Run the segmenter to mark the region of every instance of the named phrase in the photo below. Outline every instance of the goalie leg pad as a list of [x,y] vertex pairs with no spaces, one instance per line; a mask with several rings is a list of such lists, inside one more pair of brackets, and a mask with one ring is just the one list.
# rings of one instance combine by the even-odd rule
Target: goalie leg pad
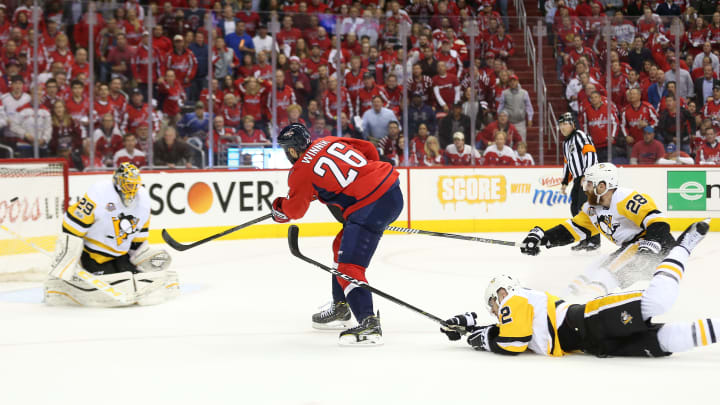
[[180,295],[180,291],[178,275],[175,271],[167,270],[162,271],[157,271],[134,274],[136,290],[136,300],[137,304],[142,306],[159,304],[175,298]]
[[54,258],[51,266],[50,275],[64,280],[71,280],[78,266],[80,257],[83,251],[84,243],[84,239],[68,233],[62,232],[57,239],[55,247]]
[[[64,305],[86,306],[97,307],[117,307],[130,305],[134,303],[135,287],[135,282],[131,272],[122,272],[104,275],[95,275],[94,277],[106,284],[114,291],[127,297],[127,300],[121,301],[112,298],[107,295],[94,286],[78,276],[74,277],[68,281],[55,277],[50,277],[45,281],[44,288],[44,302],[49,305],[57,306]],[[77,274],[81,274],[86,271],[81,269]]]

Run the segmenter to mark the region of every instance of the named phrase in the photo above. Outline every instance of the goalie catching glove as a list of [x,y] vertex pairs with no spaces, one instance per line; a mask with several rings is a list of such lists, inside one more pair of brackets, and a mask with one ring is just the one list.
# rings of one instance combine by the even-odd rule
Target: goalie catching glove
[[171,257],[165,250],[155,249],[151,248],[147,242],[145,242],[137,249],[130,252],[130,262],[135,265],[138,271],[145,272],[164,271],[169,267],[172,261]]
[[550,242],[545,236],[544,230],[541,228],[536,226],[530,231],[526,237],[522,242],[520,246],[521,253],[529,255],[534,256],[538,255],[540,251],[540,246],[542,245],[549,249],[550,245]]
[[446,326],[441,326],[440,331],[445,334],[446,334],[450,341],[454,341],[459,340],[465,333],[473,331],[476,324],[476,320],[477,316],[475,312],[467,312],[464,314],[457,315],[445,321]]

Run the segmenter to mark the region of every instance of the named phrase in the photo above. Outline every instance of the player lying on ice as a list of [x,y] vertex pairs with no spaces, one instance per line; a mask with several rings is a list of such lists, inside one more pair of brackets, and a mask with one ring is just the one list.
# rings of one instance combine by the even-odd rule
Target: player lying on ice
[[[293,166],[288,178],[289,191],[287,197],[279,197],[272,203],[272,215],[276,222],[283,223],[303,217],[313,200],[339,208],[345,221],[333,244],[334,259],[338,271],[360,281],[367,282],[365,272],[386,227],[396,219],[402,210],[403,198],[398,179],[399,174],[389,163],[380,161],[378,152],[374,145],[366,141],[352,138],[324,137],[311,143],[309,131],[302,124],[291,124],[280,132],[277,139]],[[347,329],[339,334],[339,343],[343,345],[365,344],[374,345],[382,344],[382,334],[379,317],[374,314],[372,296],[370,292],[334,275],[332,281],[333,305],[326,310],[312,316],[313,327],[320,329]],[[359,325],[350,329],[351,310]]]
[[485,302],[490,312],[499,319],[497,324],[484,326],[476,325],[476,313],[468,313],[456,316],[445,322],[452,327],[440,329],[452,340],[458,340],[466,331],[471,333],[467,340],[474,349],[504,354],[517,354],[528,350],[548,356],[560,356],[578,350],[599,356],[664,356],[717,342],[715,326],[720,324],[720,319],[703,319],[691,322],[653,323],[651,319],[668,311],[677,298],[680,284],[690,253],[709,231],[709,220],[692,224],[680,237],[677,244],[657,267],[648,287],[643,291],[629,292],[607,295],[582,304],[568,304],[561,299],[548,293],[521,287],[515,279],[504,275],[493,278],[485,291]]
[[52,305],[79,305],[109,307],[131,305],[151,305],[163,302],[175,297],[180,293],[177,273],[168,269],[171,259],[166,251],[151,248],[147,242],[150,222],[150,200],[148,192],[142,185],[139,169],[130,163],[122,163],[115,172],[112,179],[108,178],[93,185],[80,200],[68,208],[63,221],[63,229],[56,245],[55,259],[49,276],[45,283],[45,303]]
[[600,163],[589,167],[585,173],[583,186],[588,199],[575,217],[546,231],[539,227],[534,227],[523,241],[520,249],[522,253],[535,256],[539,254],[541,245],[547,248],[565,245],[592,237],[600,232],[608,239],[620,248],[591,267],[569,286],[570,292],[577,294],[588,292],[594,296],[606,294],[621,288],[626,288],[638,281],[649,280],[655,267],[675,243],[665,216],[658,208],[651,197],[629,188],[619,187],[618,170],[612,163]]

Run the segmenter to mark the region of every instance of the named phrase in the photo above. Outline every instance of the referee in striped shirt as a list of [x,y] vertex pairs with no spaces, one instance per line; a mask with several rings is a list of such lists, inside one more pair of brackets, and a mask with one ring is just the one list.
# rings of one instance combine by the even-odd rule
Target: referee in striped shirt
[[[574,120],[571,113],[569,112],[564,114],[559,118],[558,123],[559,128],[565,138],[563,144],[564,164],[562,186],[561,190],[564,195],[571,179],[573,184],[570,196],[571,200],[571,212],[573,217],[579,213],[583,205],[587,200],[582,184],[583,177],[586,169],[598,163],[596,149],[590,136],[575,128]],[[573,250],[597,250],[600,246],[600,235],[598,234],[588,239],[586,239],[571,249]]]

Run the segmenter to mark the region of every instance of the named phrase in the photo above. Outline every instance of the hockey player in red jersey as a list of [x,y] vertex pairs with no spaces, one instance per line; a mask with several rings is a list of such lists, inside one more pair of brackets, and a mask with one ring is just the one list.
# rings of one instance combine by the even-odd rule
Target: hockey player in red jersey
[[[272,202],[272,215],[276,222],[283,223],[303,217],[312,201],[316,199],[325,204],[339,209],[345,222],[343,228],[333,241],[333,249],[338,271],[366,283],[365,271],[373,255],[385,228],[397,218],[403,207],[403,199],[398,180],[399,173],[388,163],[380,161],[377,149],[369,142],[357,139],[329,137],[319,139],[311,143],[309,130],[300,124],[291,124],[283,129],[277,137],[277,141],[284,149],[288,158],[294,164],[288,179],[289,191],[287,197],[279,197]],[[371,345],[383,344],[379,317],[374,314],[371,292],[338,277],[332,277],[333,305],[327,310],[313,315],[313,326],[320,329],[333,329],[345,326],[353,313],[359,324],[340,333],[340,345],[362,344]]]

